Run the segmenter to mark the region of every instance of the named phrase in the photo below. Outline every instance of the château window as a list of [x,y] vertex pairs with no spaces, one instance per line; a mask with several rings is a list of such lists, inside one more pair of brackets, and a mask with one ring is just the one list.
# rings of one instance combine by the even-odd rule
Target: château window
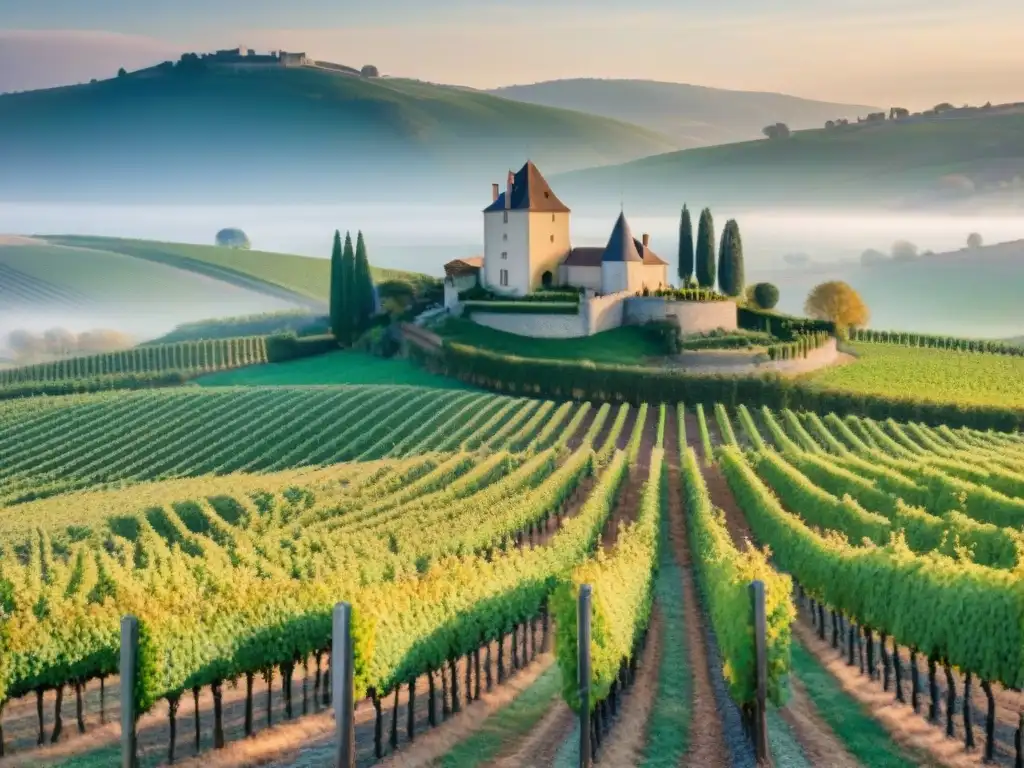
[[507,259],[507,252],[501,252],[501,259]]
[[503,233],[503,241],[507,241],[508,240],[508,236],[507,233]]
[[503,223],[508,223],[508,211],[506,210],[507,211],[503,211]]
[[555,238],[553,233],[551,236],[550,234],[550,242],[553,243],[554,243]]
[[551,221],[554,223],[556,220],[556,215],[553,213],[551,216]]
[[507,287],[509,283],[508,276],[508,270],[502,269],[500,272],[500,286]]

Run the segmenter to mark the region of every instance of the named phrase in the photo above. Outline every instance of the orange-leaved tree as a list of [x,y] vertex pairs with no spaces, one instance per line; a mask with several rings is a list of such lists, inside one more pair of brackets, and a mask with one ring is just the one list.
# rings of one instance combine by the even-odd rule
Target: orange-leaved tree
[[837,332],[844,335],[852,327],[864,327],[869,319],[869,310],[857,292],[847,283],[840,281],[830,281],[818,285],[810,293],[805,303],[805,313],[812,317],[833,322],[836,326]]

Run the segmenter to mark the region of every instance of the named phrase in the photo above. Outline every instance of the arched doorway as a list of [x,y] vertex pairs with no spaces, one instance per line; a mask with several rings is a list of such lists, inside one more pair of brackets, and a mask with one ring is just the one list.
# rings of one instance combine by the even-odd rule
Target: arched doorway
[[547,289],[552,287],[553,281],[553,276],[551,271],[545,271],[542,275],[542,286]]

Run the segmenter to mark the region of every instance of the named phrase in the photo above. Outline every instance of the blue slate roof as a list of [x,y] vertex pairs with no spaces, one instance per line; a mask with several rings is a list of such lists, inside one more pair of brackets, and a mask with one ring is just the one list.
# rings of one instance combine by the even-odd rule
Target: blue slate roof
[[628,224],[622,212],[617,219],[606,247],[602,256],[602,262],[643,262]]

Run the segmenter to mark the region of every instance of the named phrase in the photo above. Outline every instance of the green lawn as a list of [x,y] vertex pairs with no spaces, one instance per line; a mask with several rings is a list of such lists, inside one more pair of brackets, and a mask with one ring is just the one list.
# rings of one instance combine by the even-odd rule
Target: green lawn
[[848,364],[828,369],[808,377],[808,382],[828,388],[858,393],[910,398],[924,401],[970,405],[992,405],[1024,409],[1024,357],[918,348],[887,344],[857,343],[850,345],[858,359]]
[[272,363],[216,373],[198,378],[197,383],[203,386],[313,385],[347,384],[410,385],[439,388],[470,388],[457,381],[427,372],[409,360],[397,358],[385,359],[360,352],[343,350],[327,354],[283,363]]
[[664,355],[663,348],[656,338],[640,327],[631,326],[621,327],[591,336],[572,339],[542,339],[525,337],[488,328],[465,319],[448,319],[438,331],[445,339],[503,354],[547,359],[586,360],[606,364],[637,365],[645,364],[647,358]]

